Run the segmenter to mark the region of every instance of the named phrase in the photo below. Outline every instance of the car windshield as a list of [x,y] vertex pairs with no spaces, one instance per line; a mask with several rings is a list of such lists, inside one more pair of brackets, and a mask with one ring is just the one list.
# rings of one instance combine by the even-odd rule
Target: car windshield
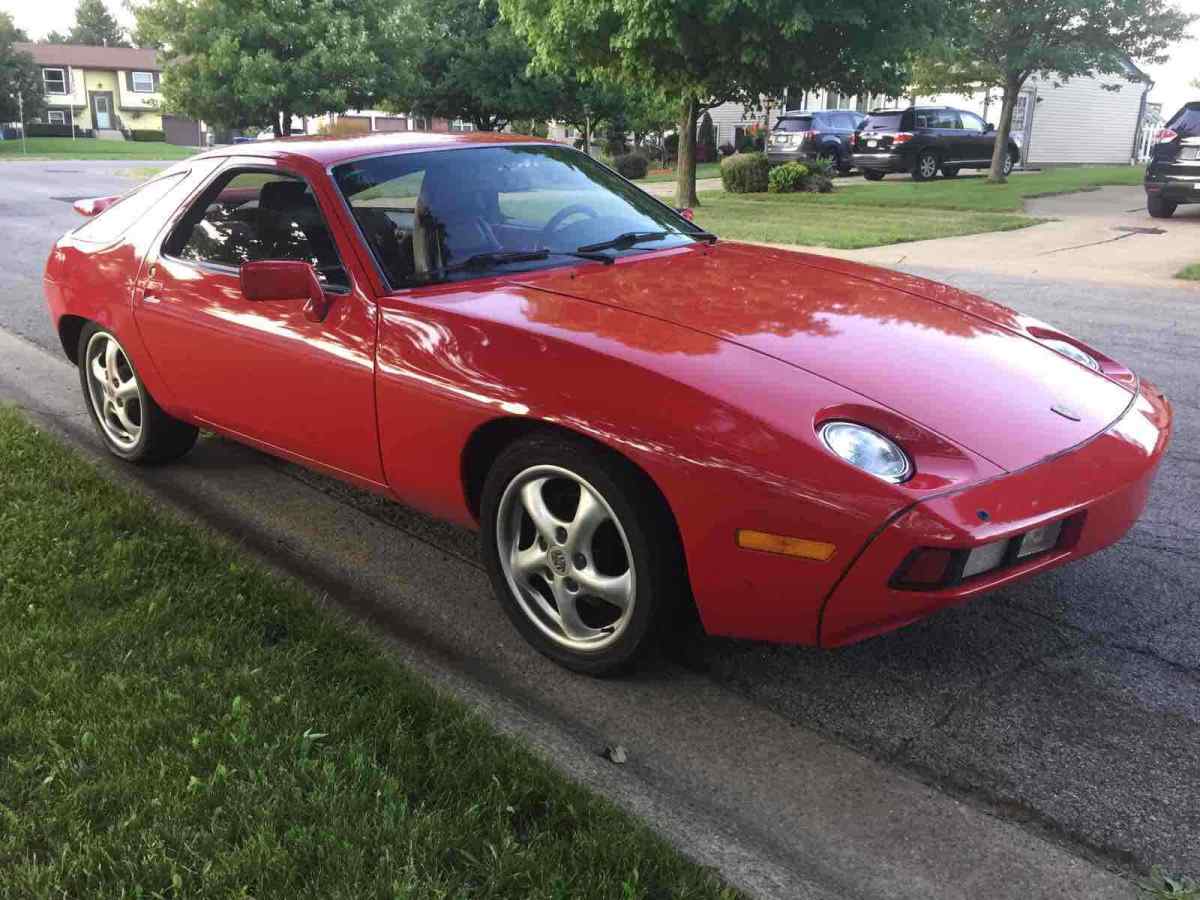
[[871,113],[861,125],[861,130],[884,131],[900,131],[903,113],[899,111],[893,112]]
[[1172,119],[1168,122],[1167,127],[1176,132],[1182,137],[1192,137],[1200,135],[1200,102],[1190,102],[1180,109]]
[[479,277],[483,274],[522,271],[573,262],[580,256],[603,263],[616,256],[676,247],[712,238],[696,226],[581,152],[565,147],[537,145],[462,148],[377,156],[337,166],[332,172],[382,269],[394,288]]
[[774,131],[779,132],[801,132],[810,130],[812,122],[812,117],[789,117],[780,119],[775,126]]

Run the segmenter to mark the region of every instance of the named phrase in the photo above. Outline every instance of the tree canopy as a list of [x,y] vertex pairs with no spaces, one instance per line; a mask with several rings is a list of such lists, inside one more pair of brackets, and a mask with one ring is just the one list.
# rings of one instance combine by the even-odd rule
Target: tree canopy
[[290,133],[292,115],[317,115],[332,110],[368,107],[377,97],[402,95],[401,84],[411,73],[411,28],[404,10],[388,0],[152,0],[136,9],[139,36],[161,48],[168,72],[162,83],[166,108],[222,126],[272,125],[277,135]]
[[17,121],[22,105],[26,119],[38,113],[43,105],[43,97],[40,70],[29,53],[18,50],[13,46],[14,42],[27,40],[25,33],[16,27],[11,15],[0,10],[0,121]]
[[[1166,0],[965,0],[961,11],[939,41],[927,47],[914,66],[914,80],[917,93],[961,92],[979,87],[995,87],[1003,90],[1003,103],[991,173],[992,181],[1003,181],[1002,167],[1017,96],[1029,76],[1038,73],[1066,79],[1091,73],[1118,76],[1126,75],[1129,61],[1162,62],[1170,46],[1182,39],[1192,18]],[[1108,87],[1121,90],[1121,77],[1116,77]]]
[[756,101],[762,95],[780,95],[786,87],[831,88],[843,93],[895,93],[908,80],[905,62],[912,46],[923,46],[942,22],[951,0],[755,0],[715,3],[705,0],[639,3],[622,0],[499,0],[503,14],[532,45],[537,63],[550,71],[568,69],[639,86],[652,85],[675,97],[680,135],[677,192],[679,205],[695,206],[695,143],[697,118],[704,108],[729,100]]
[[126,47],[130,46],[126,32],[109,12],[102,0],[79,0],[75,13],[75,22],[63,42],[73,44]]

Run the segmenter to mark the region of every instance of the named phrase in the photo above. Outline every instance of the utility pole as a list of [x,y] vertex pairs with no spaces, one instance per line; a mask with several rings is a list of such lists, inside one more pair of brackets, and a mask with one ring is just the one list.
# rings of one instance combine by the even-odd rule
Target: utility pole
[[18,102],[19,117],[19,121],[21,133],[22,149],[22,154],[27,155],[26,137],[24,127],[23,104],[23,96],[19,89],[16,94]]

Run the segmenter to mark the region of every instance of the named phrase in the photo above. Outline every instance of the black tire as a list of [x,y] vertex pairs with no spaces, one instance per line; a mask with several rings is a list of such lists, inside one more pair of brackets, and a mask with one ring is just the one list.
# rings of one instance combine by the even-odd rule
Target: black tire
[[884,178],[886,173],[878,170],[865,169],[862,173],[864,178],[868,181],[880,181]]
[[926,181],[935,177],[940,164],[937,153],[928,149],[920,152],[915,159],[911,172],[912,177],[914,181]]
[[1150,216],[1156,218],[1170,218],[1176,211],[1178,204],[1174,202],[1168,201],[1160,196],[1147,195],[1147,210]]
[[1016,159],[1012,153],[1010,152],[1005,158],[1002,168],[1002,174],[1006,177],[1011,174],[1016,164]]
[[954,178],[958,176],[960,169],[958,166],[949,166],[943,165],[941,171],[944,177],[949,178]]
[[[77,348],[78,370],[86,407],[94,426],[108,450],[114,455],[129,462],[140,464],[159,464],[171,461],[183,456],[194,446],[199,432],[195,426],[172,417],[161,409],[145,387],[117,338],[109,331],[89,322],[81,331]],[[109,433],[110,426],[102,424],[93,387],[93,379],[89,374],[89,348],[98,335],[116,343],[123,357],[119,367],[128,372],[136,387],[136,416],[139,427],[137,435],[126,442],[120,442]]]
[[[615,675],[632,667],[656,646],[665,624],[680,621],[674,614],[687,605],[687,575],[674,523],[657,490],[642,473],[621,457],[580,438],[546,432],[517,440],[498,455],[486,477],[481,498],[481,555],[496,597],[517,630],[535,649],[568,669],[595,676]],[[567,506],[575,517],[579,510],[571,505],[572,481],[553,472],[558,471],[582,480],[605,503],[615,519],[608,534],[609,548],[618,548],[631,575],[632,601],[613,624],[606,625],[603,618],[585,624],[615,633],[599,639],[597,648],[568,646],[573,636],[544,608],[551,603],[556,614],[560,607],[557,590],[569,591],[575,575],[582,582],[575,585],[578,620],[619,610],[588,597],[583,578],[592,566],[593,572],[610,578],[610,572],[598,573],[600,529],[595,529],[589,546],[578,544],[561,528],[549,544],[541,541],[520,489],[547,477],[546,487],[536,487],[537,495],[570,528],[579,520],[567,518]],[[534,543],[543,551],[545,564],[521,586],[512,553],[535,553]],[[551,553],[557,549],[565,550],[556,562]],[[579,487],[573,502],[577,504],[584,488]],[[542,597],[541,609],[535,591]]]

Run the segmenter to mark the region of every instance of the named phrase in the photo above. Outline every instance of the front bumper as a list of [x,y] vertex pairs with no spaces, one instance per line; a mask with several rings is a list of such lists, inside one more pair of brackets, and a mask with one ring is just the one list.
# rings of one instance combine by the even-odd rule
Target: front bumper
[[911,166],[902,153],[854,153],[851,158],[854,167],[861,170],[869,170],[889,172],[906,172]]
[[[991,479],[981,484],[922,501],[891,520],[868,544],[824,602],[818,640],[823,647],[845,645],[906,625],[935,611],[1093,553],[1119,540],[1132,526],[1144,508],[1155,472],[1169,440],[1172,415],[1169,403],[1153,385],[1143,382],[1126,413],[1110,428],[1081,445],[1028,468]],[[1057,520],[1071,521],[1059,546],[1011,566],[976,576],[939,590],[911,590],[893,586],[892,578],[911,553],[921,548],[968,549],[1012,537]]]

